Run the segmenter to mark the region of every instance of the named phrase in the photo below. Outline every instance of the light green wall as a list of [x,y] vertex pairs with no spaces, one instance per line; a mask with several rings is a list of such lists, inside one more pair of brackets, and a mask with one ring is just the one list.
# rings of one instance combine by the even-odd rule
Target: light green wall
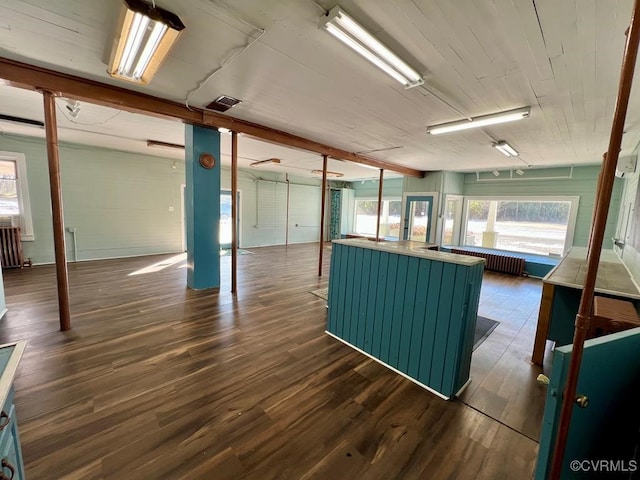
[[[277,173],[244,169],[238,171],[238,189],[240,193],[240,247],[246,248],[269,245],[285,244],[286,228],[286,177],[284,173]],[[301,177],[289,176],[289,181],[292,186],[290,194],[290,220],[289,243],[299,243],[317,241],[319,237],[321,180]],[[228,191],[231,187],[230,168],[222,167],[222,188]],[[303,215],[305,225],[296,228],[295,217],[300,218],[300,213],[309,215]],[[297,186],[317,187],[317,192],[312,189],[308,191],[309,195],[305,195],[305,188],[298,188]],[[268,206],[264,200],[266,195],[271,198]],[[262,201],[258,204],[258,192]],[[302,206],[303,212],[296,211]]]
[[[374,180],[366,180],[364,184],[360,181],[352,182],[350,187],[354,189],[356,199],[357,198],[378,198],[378,179]],[[403,178],[392,178],[390,179],[385,179],[383,183],[383,198],[401,198],[403,191]]]
[[409,177],[404,177],[403,188],[403,193],[416,192],[441,192],[442,188],[443,172],[437,171],[435,172],[428,172],[423,178]]
[[[173,161],[168,159],[72,144],[61,143],[59,149],[61,169],[65,226],[76,228],[78,259],[82,260],[173,252],[181,251],[181,186],[184,182],[184,164],[178,161],[176,169],[171,168]],[[48,169],[45,142],[41,139],[28,137],[0,136],[0,150],[25,153],[35,240],[22,242],[25,255],[37,264],[54,262],[54,255]],[[75,261],[72,234],[65,231],[68,260]]]
[[[620,212],[618,219],[615,236],[626,243],[622,249],[615,248],[636,281],[640,283],[640,252],[631,245],[631,236],[635,226],[640,220],[640,212],[634,211],[640,178],[640,174],[637,172],[623,179],[624,187],[622,197]],[[635,153],[637,154],[637,148]]]
[[[580,196],[573,245],[578,246],[586,246],[588,242],[598,174],[600,170],[600,165],[590,166],[574,167],[572,178],[549,180],[523,180],[519,179],[493,180],[487,176],[485,181],[478,182],[475,173],[469,173],[464,175],[464,196]],[[604,248],[613,248],[610,239],[615,233],[622,191],[622,182],[619,178],[615,180],[605,238]],[[567,175],[569,168],[535,169],[535,175],[550,177]],[[525,174],[529,173],[528,169]]]

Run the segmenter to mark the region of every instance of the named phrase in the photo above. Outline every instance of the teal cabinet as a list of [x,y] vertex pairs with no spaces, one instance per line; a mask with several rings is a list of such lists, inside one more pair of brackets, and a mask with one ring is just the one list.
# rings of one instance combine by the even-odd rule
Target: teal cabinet
[[329,286],[327,332],[337,338],[444,398],[453,397],[468,383],[474,334],[484,265],[484,259],[428,250],[422,242],[373,242],[363,238],[333,241]]
[[25,480],[23,460],[15,411],[13,382],[21,356],[27,342],[19,342],[0,346],[0,399],[2,406],[0,413],[0,479]]

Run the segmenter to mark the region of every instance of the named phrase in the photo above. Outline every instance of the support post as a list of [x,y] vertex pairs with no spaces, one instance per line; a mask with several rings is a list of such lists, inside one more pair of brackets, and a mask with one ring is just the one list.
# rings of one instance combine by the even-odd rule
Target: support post
[[238,240],[237,236],[238,216],[238,207],[237,203],[238,189],[237,182],[238,170],[238,166],[237,162],[238,158],[238,149],[237,132],[232,131],[231,160],[231,193],[232,197],[231,206],[231,222],[232,226],[231,243],[231,293],[237,293],[237,260]]
[[375,238],[376,242],[380,241],[380,235],[379,237],[380,230],[380,226],[382,207],[383,180],[384,174],[384,170],[380,169],[379,181],[378,196],[377,219],[376,234]]
[[60,331],[66,331],[71,329],[69,293],[64,226],[64,220],[61,179],[58,144],[55,95],[48,91],[43,91],[45,125],[51,201],[55,258],[60,325]]
[[601,174],[600,189],[595,209],[596,215],[592,226],[591,239],[587,260],[587,271],[578,312],[576,318],[572,353],[563,398],[549,479],[559,480],[562,474],[566,445],[570,428],[573,405],[575,401],[578,381],[586,336],[591,319],[591,312],[595,285],[615,175],[615,171],[620,149],[636,61],[640,36],[640,0],[635,0],[630,25],[626,33],[627,39],[622,64],[618,92],[609,144]]
[[322,155],[323,159],[322,190],[321,197],[321,208],[320,231],[320,238],[319,259],[318,276],[322,276],[323,266],[323,257],[324,235],[325,204],[326,202],[327,176],[328,156],[326,155]]

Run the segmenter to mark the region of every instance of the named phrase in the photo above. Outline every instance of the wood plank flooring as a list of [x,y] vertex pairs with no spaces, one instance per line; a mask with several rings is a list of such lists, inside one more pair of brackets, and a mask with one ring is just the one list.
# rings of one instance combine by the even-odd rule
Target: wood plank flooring
[[[502,322],[474,354],[471,384],[460,400],[445,402],[325,334],[326,302],[308,292],[327,285],[327,277],[317,278],[317,244],[253,249],[251,254],[239,256],[238,296],[232,296],[229,291],[229,257],[222,257],[223,281],[220,293],[187,290],[185,262],[171,263],[171,255],[69,264],[73,330],[63,333],[58,330],[55,272],[52,265],[4,272],[9,312],[0,323],[0,342],[27,339],[28,345],[16,381],[16,404],[27,476],[30,480],[165,479],[525,479],[533,475],[545,391],[534,382],[539,369],[529,364],[540,292],[540,281],[487,274],[483,286],[480,314]],[[146,273],[133,274],[158,263]],[[325,257],[327,274],[330,249]]]

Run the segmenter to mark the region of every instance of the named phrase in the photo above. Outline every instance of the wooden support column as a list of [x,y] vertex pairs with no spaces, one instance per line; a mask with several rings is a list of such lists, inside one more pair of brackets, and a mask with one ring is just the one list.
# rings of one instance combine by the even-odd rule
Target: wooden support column
[[43,91],[45,125],[51,200],[55,257],[60,325],[60,331],[66,331],[71,329],[71,322],[65,240],[63,207],[58,142],[55,98],[54,94],[48,91]]
[[558,429],[549,479],[560,480],[562,473],[565,453],[577,387],[586,336],[591,319],[591,314],[595,285],[615,175],[615,171],[621,144],[640,38],[640,0],[635,0],[630,25],[626,33],[627,39],[622,64],[617,98],[608,149],[601,173],[602,177],[595,208],[596,215],[592,226],[591,239],[587,260],[587,271],[578,312],[576,318],[572,353],[563,397]]
[[320,239],[319,258],[319,262],[318,275],[322,277],[323,265],[323,257],[324,235],[324,230],[325,208],[326,200],[327,178],[328,157],[325,153],[323,156],[322,154],[323,160],[322,189],[321,198],[321,208],[320,231]]
[[380,235],[379,237],[380,230],[380,226],[382,207],[383,180],[384,174],[384,170],[380,169],[379,181],[378,198],[377,218],[376,237],[376,242],[380,241]]
[[232,198],[231,205],[231,222],[232,226],[231,243],[231,293],[237,293],[237,258],[238,242],[237,233],[238,219],[237,204],[238,188],[237,184],[238,166],[237,162],[238,156],[238,149],[237,132],[231,132],[232,137],[231,154],[231,194]]

